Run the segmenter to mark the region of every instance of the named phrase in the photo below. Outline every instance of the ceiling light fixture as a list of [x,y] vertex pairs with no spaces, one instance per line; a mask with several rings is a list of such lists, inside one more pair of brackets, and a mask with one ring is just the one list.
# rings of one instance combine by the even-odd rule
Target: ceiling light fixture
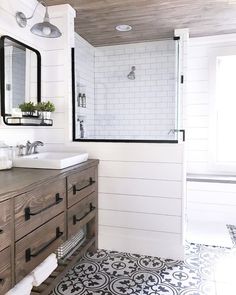
[[48,8],[47,4],[43,1],[40,0],[37,4],[31,16],[27,18],[23,12],[17,12],[15,18],[16,16],[16,21],[20,27],[25,28],[27,24],[27,20],[32,19],[34,15],[39,4],[44,4],[46,10],[43,22],[39,23],[37,23],[30,29],[33,34],[43,37],[50,38],[57,38],[61,36],[62,34],[58,28],[50,23],[50,20],[48,12]]
[[131,29],[132,31],[132,27],[129,25],[123,24],[121,25],[117,25],[116,28],[117,31],[126,32],[130,31]]

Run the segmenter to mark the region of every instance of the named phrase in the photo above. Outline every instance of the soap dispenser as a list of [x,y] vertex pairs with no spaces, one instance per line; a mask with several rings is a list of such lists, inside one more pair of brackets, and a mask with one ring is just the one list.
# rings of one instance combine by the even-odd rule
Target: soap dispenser
[[13,149],[12,147],[7,145],[3,142],[0,142],[0,170],[4,170],[11,169],[13,164]]
[[82,119],[80,122],[80,138],[84,138],[84,132],[85,134],[84,129],[84,122]]

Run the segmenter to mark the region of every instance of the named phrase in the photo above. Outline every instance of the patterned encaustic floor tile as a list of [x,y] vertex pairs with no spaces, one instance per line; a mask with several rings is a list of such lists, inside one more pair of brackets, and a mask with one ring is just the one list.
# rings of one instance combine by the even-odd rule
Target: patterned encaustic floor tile
[[[236,292],[228,293],[223,292],[231,287],[227,271],[231,273],[230,268],[235,266],[236,253],[234,248],[232,249],[193,244],[186,244],[186,252],[184,261],[176,261],[168,259],[162,259],[155,257],[101,250],[99,250],[95,253],[87,253],[78,263],[74,268],[70,270],[54,290],[53,295],[67,295],[71,294],[78,295],[163,295],[231,295],[236,294]],[[226,275],[227,279],[222,279],[222,271]],[[228,263],[224,263],[228,258]]]
[[236,226],[234,225],[227,224],[226,227],[227,227],[232,241],[235,246],[236,244]]

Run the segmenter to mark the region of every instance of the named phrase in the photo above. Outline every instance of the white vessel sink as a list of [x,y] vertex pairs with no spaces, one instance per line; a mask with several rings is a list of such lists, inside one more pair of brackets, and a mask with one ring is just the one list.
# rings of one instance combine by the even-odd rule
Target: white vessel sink
[[87,161],[88,157],[88,153],[83,153],[61,152],[45,152],[43,153],[33,154],[31,155],[20,157],[15,158],[13,162],[13,166],[16,167],[34,168],[53,169],[61,169],[74,165]]

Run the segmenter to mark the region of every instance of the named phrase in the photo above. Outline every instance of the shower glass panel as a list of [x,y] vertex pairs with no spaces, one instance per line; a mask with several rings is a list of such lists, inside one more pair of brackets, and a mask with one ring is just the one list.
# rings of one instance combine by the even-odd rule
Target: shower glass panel
[[179,41],[174,39],[137,44],[124,45],[95,48],[93,54],[82,47],[76,41],[75,52],[75,60],[74,107],[74,140],[109,141],[157,141],[176,142],[178,138],[176,131],[178,128],[178,119],[179,73]]

